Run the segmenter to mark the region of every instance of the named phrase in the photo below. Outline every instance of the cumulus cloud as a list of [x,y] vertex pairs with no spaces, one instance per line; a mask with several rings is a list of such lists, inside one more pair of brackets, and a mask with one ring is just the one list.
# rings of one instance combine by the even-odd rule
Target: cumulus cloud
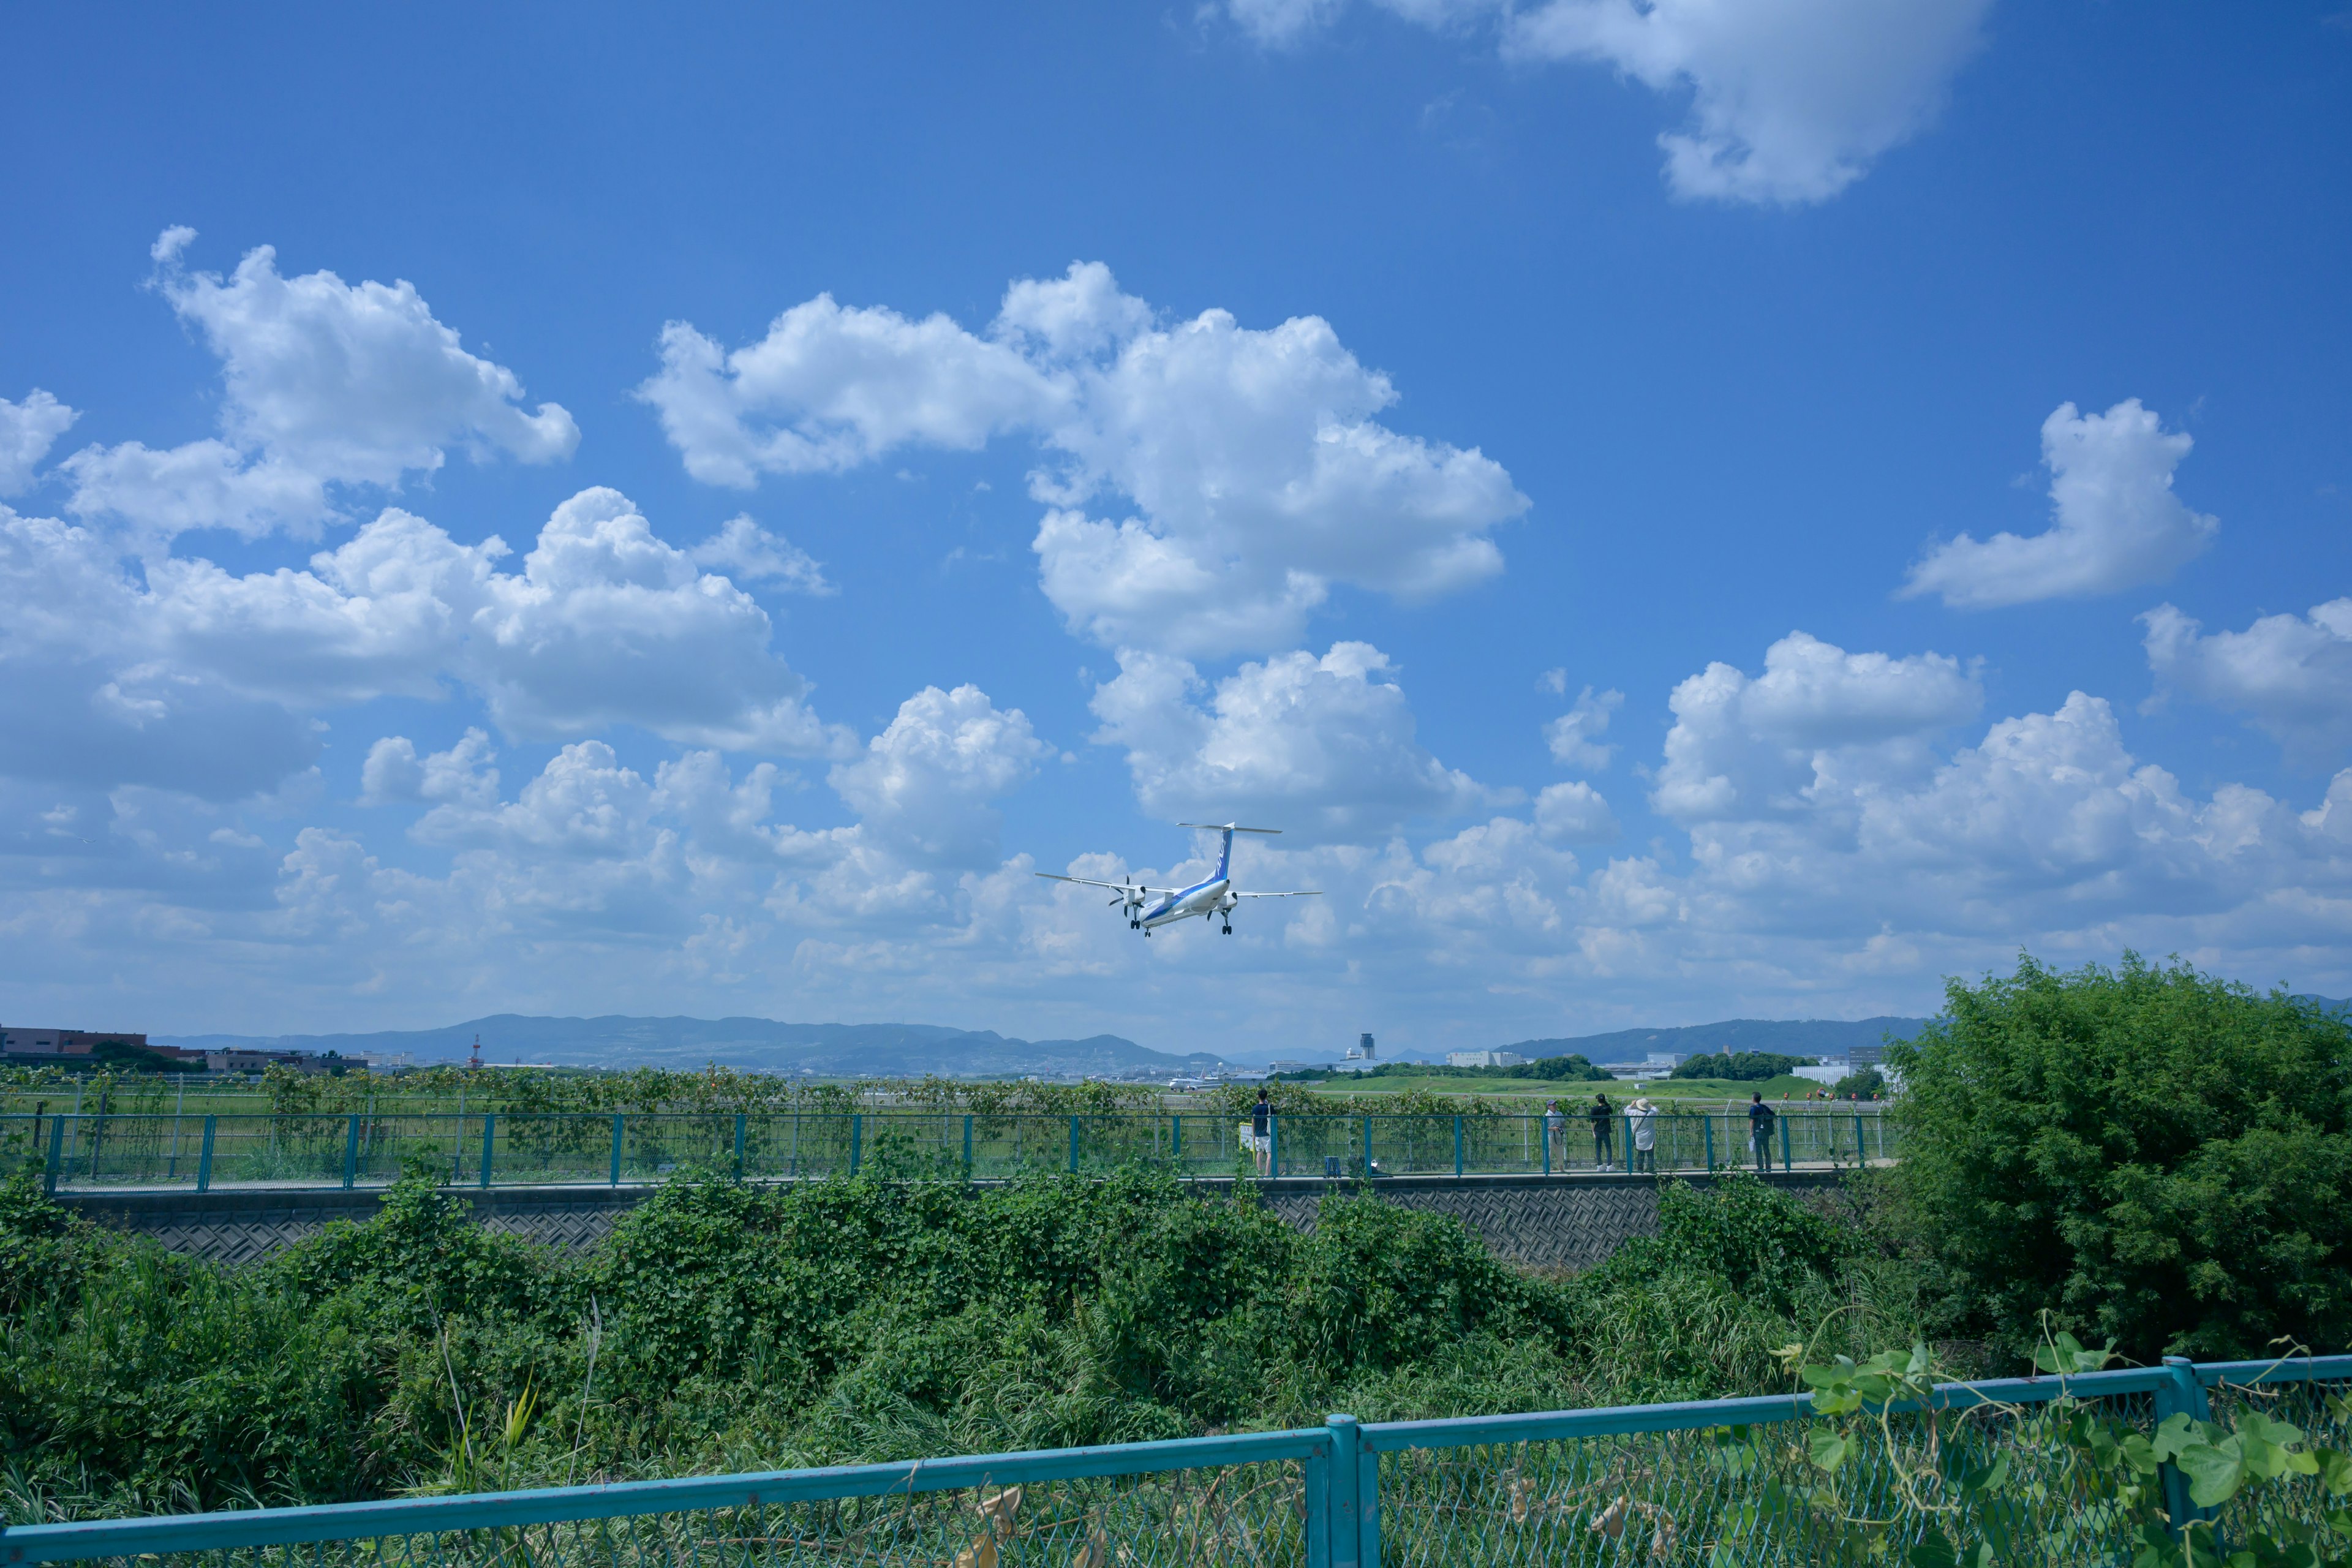
[[156,285],[182,321],[197,331],[222,362],[222,438],[158,452],[137,443],[84,449],[63,465],[77,486],[70,507],[79,517],[115,516],[163,534],[216,525],[251,536],[278,526],[309,528],[329,514],[328,487],[339,484],[395,488],[406,474],[436,470],[453,447],[480,459],[501,454],[536,464],[569,457],[579,432],[568,411],[550,402],[526,411],[521,383],[510,370],[468,353],[408,282],[349,284],[327,270],[286,279],[268,245],[248,252],[230,277],[184,271],[180,258],[194,231],[175,227],[155,244]]
[[[1591,686],[1584,687],[1570,710],[1543,727],[1547,743],[1553,757],[1565,766],[1593,771],[1606,769],[1616,748],[1598,742],[1597,737],[1606,732],[1612,715],[1623,703],[1623,694],[1615,689],[1596,694]],[[1561,678],[1561,684],[1551,689],[1564,693],[1564,672],[1553,671]]]
[[1666,737],[1664,765],[1657,773],[1651,804],[1664,815],[1687,822],[1770,811],[1798,811],[1859,783],[1877,784],[1916,773],[1933,761],[1927,742],[1938,732],[1975,716],[1982,703],[1981,684],[1955,658],[1932,653],[1899,658],[1874,652],[1852,654],[1801,632],[1793,632],[1767,649],[1764,675],[1755,678],[1719,661],[1677,685],[1668,702],[1676,721]]
[[862,829],[908,858],[935,863],[985,867],[998,856],[998,817],[989,804],[1027,782],[1055,750],[1036,736],[1021,710],[999,710],[982,689],[967,683],[949,692],[929,686],[903,702],[889,726],[870,742],[863,757],[834,766],[829,780],[841,797],[860,815]]
[[58,437],[79,418],[79,412],[61,403],[49,393],[35,387],[20,403],[0,398],[0,495],[17,495],[30,483],[32,474]]
[[498,799],[499,772],[488,765],[496,756],[486,731],[470,727],[453,748],[420,758],[408,737],[384,737],[373,743],[362,765],[362,805],[386,805],[414,803],[449,804],[478,808],[488,806]]
[[2352,741],[2352,598],[2340,598],[2315,606],[2305,616],[2284,614],[2258,617],[2243,632],[2221,631],[2204,636],[2200,623],[2167,603],[2143,615],[2144,646],[2160,688],[2247,717],[2252,724],[2279,742],[2295,763],[2314,766],[2338,758]]
[[0,509],[0,774],[101,791],[125,784],[152,785],[220,801],[254,795],[310,766],[320,748],[312,724],[277,703],[240,691],[215,673],[168,658],[153,635],[151,597],[121,570],[108,546],[89,531],[55,519],[26,517]]
[[724,524],[719,533],[693,547],[688,553],[697,564],[719,569],[734,579],[769,584],[785,591],[826,597],[838,592],[824,577],[821,564],[783,537],[761,528],[748,514],[740,514]]
[[[1075,264],[1063,279],[1015,281],[984,336],[937,315],[916,321],[884,309],[845,309],[825,296],[784,312],[761,342],[729,353],[683,322],[665,331],[662,369],[640,389],[697,478],[748,487],[761,474],[845,468],[907,446],[971,449],[1000,435],[1024,434],[1046,454],[1032,488],[1050,506],[1034,542],[1045,591],[1075,630],[1103,644],[1192,657],[1276,649],[1300,637],[1307,616],[1339,583],[1415,599],[1455,591],[1501,570],[1491,531],[1528,507],[1503,468],[1482,454],[1395,433],[1374,417],[1398,400],[1389,378],[1360,364],[1319,317],[1249,330],[1221,310],[1163,327],[1098,264]],[[1122,497],[1137,512],[1122,520],[1091,515],[1089,502]]]
[[1409,818],[1458,815],[1498,797],[1460,772],[1447,768],[1417,742],[1412,711],[1385,655],[1366,643],[1340,642],[1320,659],[1303,650],[1245,665],[1211,689],[1206,708],[1193,700],[1205,685],[1191,664],[1166,655],[1121,650],[1119,676],[1097,689],[1091,706],[1104,723],[1095,741],[1125,747],[1139,804],[1156,817],[1216,820],[1250,819],[1318,837],[1360,837],[1393,831]]
[[1620,826],[1605,798],[1588,783],[1574,781],[1547,786],[1537,797],[1535,811],[1536,827],[1548,842],[1576,844],[1609,843],[1620,836]]
[[2187,434],[2164,432],[2156,414],[2131,398],[2101,414],[2083,415],[2072,402],[2060,405],[2042,426],[2043,462],[2052,473],[2053,527],[2030,538],[2003,531],[1982,542],[1966,534],[1934,548],[1909,574],[1901,596],[1937,594],[1951,607],[1976,609],[2111,593],[2163,580],[2207,548],[2219,529],[2217,519],[2192,511],[2172,492],[2174,471],[2193,445]]
[[[1451,31],[1491,21],[1499,27],[1502,54],[1511,60],[1603,64],[1662,94],[1689,94],[1690,120],[1685,128],[1660,135],[1669,187],[1681,198],[1795,205],[1828,200],[1864,175],[1877,158],[1919,133],[1941,110],[1955,75],[1979,48],[1990,0],[1920,0],[1899,5],[1874,0],[1553,0],[1521,9],[1497,0],[1375,0],[1381,9],[1428,27]],[[1269,47],[1293,47],[1343,12],[1346,0],[1225,0],[1226,15],[1254,41]]]
[[[509,548],[496,537],[467,546],[415,515],[392,509],[301,569],[235,574],[205,559],[152,559],[139,580],[121,568],[113,543],[85,527],[0,510],[0,720],[13,738],[0,773],[94,784],[152,783],[215,799],[251,795],[310,765],[319,747],[312,713],[387,696],[438,699],[458,685],[477,694],[499,729],[519,739],[563,740],[628,723],[685,743],[811,756],[841,756],[855,742],[810,710],[807,684],[771,648],[772,622],[750,596],[662,541],[619,492],[591,489],[555,509],[518,573],[499,570]],[[423,798],[435,771],[401,740],[372,754],[362,786],[369,799]]]
[[1921,0],[1899,6],[1871,0],[1554,0],[1510,17],[1505,52],[1521,58],[1606,63],[1658,92],[1691,91],[1690,126],[1660,136],[1669,185],[1685,198],[1793,205],[1827,200],[1862,176],[1875,159],[1914,136],[1939,112],[1957,71],[1978,48],[1990,0]]

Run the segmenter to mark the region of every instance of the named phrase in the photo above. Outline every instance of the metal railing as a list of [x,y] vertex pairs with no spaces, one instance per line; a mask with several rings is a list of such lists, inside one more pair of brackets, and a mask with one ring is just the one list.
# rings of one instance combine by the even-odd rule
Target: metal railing
[[[0,1565],[101,1559],[343,1568],[343,1564],[485,1563],[508,1568],[719,1563],[874,1568],[1461,1568],[1650,1563],[1797,1564],[1864,1560],[1799,1500],[1820,1481],[1806,1467],[1811,1396],[1802,1394],[1377,1425],[1335,1415],[1320,1428],[1081,1448],[498,1493],[38,1525],[0,1531]],[[2205,1363],[1938,1386],[1934,1405],[1965,1418],[1942,1422],[1932,1452],[1916,1413],[1863,1426],[1849,1494],[1854,1505],[1885,1509],[1894,1471],[2008,1460],[2020,1483],[1963,1504],[1962,1532],[1997,1523],[2008,1541],[2032,1544],[2006,1561],[2098,1564],[2128,1560],[2101,1472],[2081,1468],[2034,1428],[2035,1407],[2066,1394],[2146,1430],[2177,1411],[2200,1418],[2252,1405],[2301,1428],[2315,1446],[2345,1447],[2352,1355],[2266,1363]],[[2306,1476],[2221,1515],[2225,1540],[2254,1517],[2315,1521],[2331,1504]],[[2175,1520],[2185,1517],[2186,1486],[2168,1474]],[[1879,1561],[1903,1560],[1900,1528]]]
[[1874,1108],[1814,1109],[1789,1106],[1757,1140],[1743,1109],[1612,1117],[1605,1137],[1585,1114],[1553,1122],[1538,1113],[1275,1115],[1261,1136],[1230,1115],[1158,1112],[1066,1116],[903,1112],[690,1114],[63,1114],[0,1117],[0,1145],[39,1161],[48,1191],[384,1186],[421,1159],[457,1186],[642,1184],[689,1168],[765,1181],[866,1174],[881,1179],[992,1180],[1040,1172],[1097,1173],[1135,1164],[1166,1169],[1182,1176],[1369,1177],[1691,1173],[1741,1167],[1792,1172],[1874,1164],[1899,1157],[1899,1131]]

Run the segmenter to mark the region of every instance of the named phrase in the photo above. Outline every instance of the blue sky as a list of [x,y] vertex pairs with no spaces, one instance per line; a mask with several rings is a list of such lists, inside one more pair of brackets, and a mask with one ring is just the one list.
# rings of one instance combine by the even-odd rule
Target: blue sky
[[[175,1032],[402,1027],[500,1010],[935,1021],[1034,1036],[1114,1030],[1155,1047],[1335,1047],[1361,1029],[1428,1047],[1719,1017],[1929,1011],[1942,984],[2031,949],[2059,962],[2174,952],[2261,985],[2352,986],[2352,15],[2337,7],[1691,0],[1233,0],[1199,8],[866,6],[678,20],[615,8],[26,11],[0,24],[12,72],[0,289],[0,1016]],[[1202,847],[1174,822],[1238,816],[1288,829],[1242,859],[1244,881],[1328,895],[1149,941],[1033,871],[1182,877]]]

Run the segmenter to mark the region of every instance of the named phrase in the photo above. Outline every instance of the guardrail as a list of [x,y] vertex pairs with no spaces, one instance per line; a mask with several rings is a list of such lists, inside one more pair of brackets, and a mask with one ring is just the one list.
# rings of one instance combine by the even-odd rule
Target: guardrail
[[1582,1113],[1549,1125],[1541,1113],[1274,1115],[1262,1138],[1232,1116],[1173,1113],[1049,1116],[904,1113],[235,1115],[87,1113],[0,1117],[0,1142],[40,1160],[50,1193],[165,1188],[368,1187],[386,1184],[421,1157],[459,1186],[638,1184],[688,1168],[726,1172],[751,1181],[870,1174],[886,1179],[989,1180],[1037,1172],[1097,1173],[1133,1163],[1158,1166],[1185,1176],[1364,1176],[1689,1173],[1742,1166],[1789,1171],[1875,1164],[1899,1156],[1899,1131],[1873,1109],[1811,1110],[1790,1105],[1777,1117],[1769,1139],[1752,1140],[1744,1110],[1613,1117],[1604,1139]]
[[[38,1525],[0,1531],[0,1565],[100,1559],[163,1563],[239,1553],[267,1564],[495,1563],[512,1568],[717,1563],[951,1565],[955,1568],[1456,1568],[1498,1564],[1795,1564],[1863,1560],[1799,1500],[1820,1479],[1805,1462],[1811,1396],[1802,1394],[1377,1425],[1337,1414],[1319,1428],[1082,1448],[497,1493]],[[2128,1560],[2130,1545],[2101,1529],[2102,1474],[2072,1469],[2065,1451],[2036,1439],[2024,1409],[2066,1394],[2147,1430],[2175,1411],[2203,1418],[2251,1405],[2300,1427],[2315,1445],[2346,1446],[2343,1390],[2352,1386],[2352,1355],[2271,1363],[2204,1363],[1938,1386],[1934,1405],[1972,1418],[1942,1424],[1930,1452],[1924,1420],[1897,1412],[1860,1439],[1881,1447],[1845,1461],[1864,1481],[1856,1503],[1883,1503],[1897,1459],[1943,1474],[2006,1458],[2018,1482],[1998,1495],[1950,1493],[1962,1531],[1996,1521],[2011,1542],[2039,1543],[2008,1561],[2100,1563]],[[2220,1518],[2225,1541],[2254,1517],[2315,1521],[2327,1507],[2317,1478],[2301,1477]],[[2165,1475],[2176,1521],[2189,1515],[2186,1483]],[[1898,1530],[1881,1561],[1902,1561],[1907,1541]]]

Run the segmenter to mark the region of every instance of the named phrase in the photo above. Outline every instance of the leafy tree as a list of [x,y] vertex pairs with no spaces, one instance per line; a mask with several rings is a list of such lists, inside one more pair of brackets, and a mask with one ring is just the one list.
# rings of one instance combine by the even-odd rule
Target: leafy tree
[[1842,1100],[1849,1095],[1864,1100],[1879,1098],[1887,1092],[1887,1080],[1876,1067],[1866,1067],[1858,1071],[1849,1072],[1833,1086],[1831,1092]]
[[1892,1110],[1906,1139],[1895,1180],[1922,1240],[1950,1270],[1954,1304],[1963,1320],[1996,1335],[2050,1309],[2056,1327],[2115,1342],[2126,1355],[2254,1356],[2283,1335],[2329,1352],[2352,1342],[2352,1026],[2340,1016],[2280,990],[2264,996],[2179,963],[2156,967],[2127,952],[2119,968],[2057,972],[2022,955],[2014,975],[1948,984],[1946,1016],[1886,1056],[1906,1084]]
[[1811,1065],[1815,1058],[1751,1051],[1689,1057],[1673,1069],[1672,1078],[1686,1079],[1719,1079],[1743,1081],[1764,1081],[1784,1075],[1799,1066]]

